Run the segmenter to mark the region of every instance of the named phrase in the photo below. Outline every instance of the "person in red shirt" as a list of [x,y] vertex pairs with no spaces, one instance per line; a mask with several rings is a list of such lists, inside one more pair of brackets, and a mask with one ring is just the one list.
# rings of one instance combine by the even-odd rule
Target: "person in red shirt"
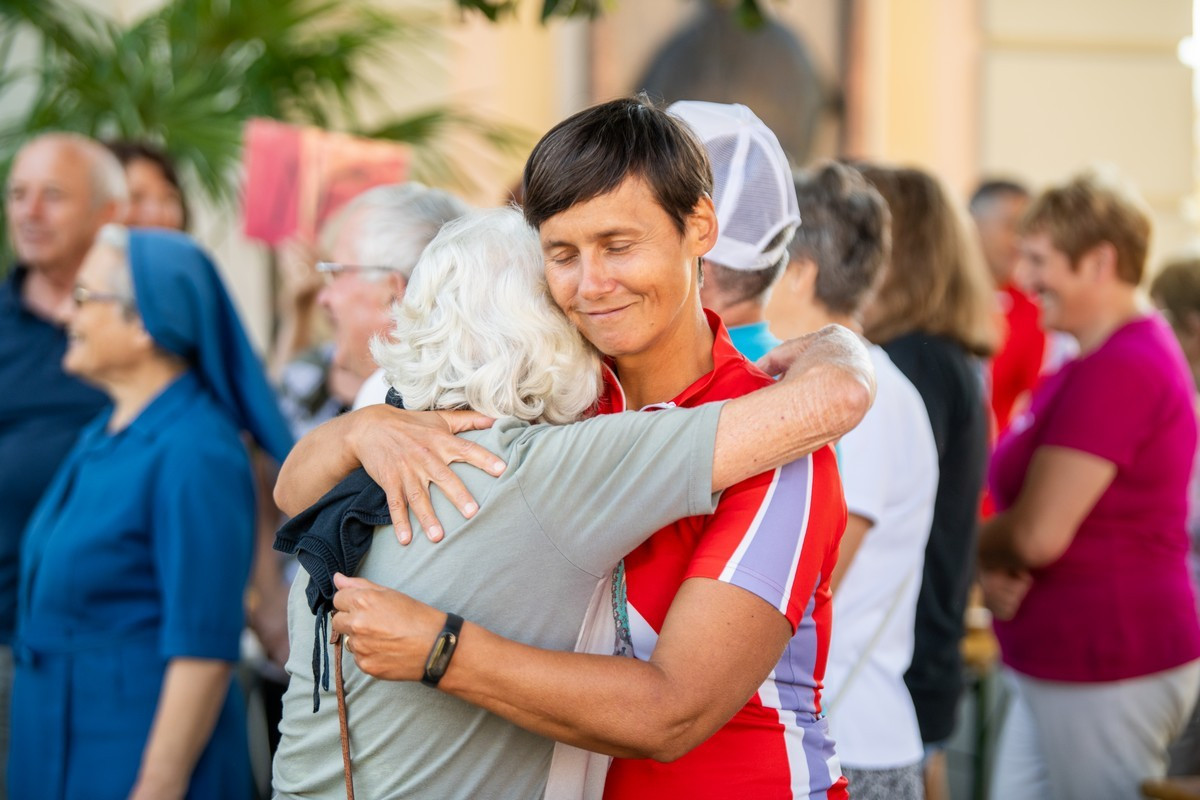
[[1006,323],[1001,344],[991,363],[991,405],[998,431],[1006,428],[1015,410],[1025,403],[1041,372],[1047,337],[1039,325],[1039,308],[1023,289],[1017,269],[1020,260],[1018,224],[1030,200],[1029,190],[1017,183],[1005,180],[988,180],[981,184],[972,196],[969,208],[976,225],[985,258],[995,281]]
[[[607,775],[605,798],[844,798],[848,796],[819,700],[830,628],[830,580],[846,515],[834,454],[827,446],[790,465],[758,475],[725,491],[714,515],[684,519],[661,530],[628,557],[615,575],[613,603],[628,658],[545,651],[519,644],[467,622],[437,689],[486,708],[539,734],[616,757]],[[555,127],[538,143],[525,168],[525,217],[540,233],[550,293],[572,322],[607,357],[619,384],[612,380],[604,411],[698,404],[735,397],[769,384],[770,378],[735,351],[721,320],[701,308],[699,259],[715,244],[717,228],[708,155],[682,122],[639,97],[588,108]],[[334,421],[308,436],[282,470],[275,496],[285,510],[300,511],[360,463],[390,493],[398,536],[412,536],[404,497],[427,536],[441,538],[418,471],[431,463],[432,477],[467,516],[478,508],[443,464],[461,459],[496,472],[495,458],[444,432],[439,439],[413,436],[417,423],[396,410],[376,406]],[[446,613],[358,579],[340,579],[334,628],[348,634],[360,669],[387,680],[419,680]],[[460,424],[491,424],[472,417]]]

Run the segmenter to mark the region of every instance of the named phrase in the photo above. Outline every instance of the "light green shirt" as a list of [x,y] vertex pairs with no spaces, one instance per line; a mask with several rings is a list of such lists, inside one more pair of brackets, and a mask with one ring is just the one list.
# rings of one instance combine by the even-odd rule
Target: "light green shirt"
[[[441,544],[429,543],[413,517],[413,544],[401,549],[390,526],[378,528],[359,575],[484,626],[501,635],[543,648],[572,650],[597,581],[607,579],[618,560],[660,528],[682,517],[714,513],[717,498],[711,491],[713,449],[720,403],[698,408],[615,414],[565,426],[531,426],[513,419],[500,420],[489,430],[464,434],[504,459],[508,468],[499,479],[464,464],[451,465],[482,507],[475,517],[465,521],[443,495],[434,493],[434,507],[447,532]],[[421,684],[377,680],[360,672],[346,653],[344,671],[356,795],[374,800],[390,798],[518,798],[542,797],[554,744],[479,708]],[[289,597],[290,676],[273,779],[277,797],[343,798],[344,790],[337,707],[331,688],[314,715],[312,664],[314,620],[304,597],[309,575],[301,570]]]

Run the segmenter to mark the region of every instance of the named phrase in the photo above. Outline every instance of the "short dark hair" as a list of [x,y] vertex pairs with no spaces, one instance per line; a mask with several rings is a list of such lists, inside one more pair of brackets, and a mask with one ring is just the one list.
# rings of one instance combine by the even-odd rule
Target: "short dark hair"
[[157,167],[165,180],[175,189],[179,196],[182,213],[182,226],[184,230],[188,229],[190,214],[186,198],[173,161],[166,152],[145,141],[122,140],[104,142],[108,150],[114,154],[123,167],[127,168],[132,161],[139,160],[148,161]]
[[652,103],[644,94],[599,104],[571,116],[551,129],[536,145],[525,166],[523,183],[524,211],[527,222],[534,227],[577,204],[612,191],[629,176],[639,176],[649,184],[659,204],[682,234],[687,218],[704,195],[712,192],[712,170],[706,151],[683,122]]
[[988,205],[998,198],[1006,196],[1024,199],[1029,199],[1033,196],[1026,186],[1014,180],[1008,179],[989,179],[981,182],[971,196],[968,207],[972,215],[977,215]]
[[836,162],[829,162],[795,174],[795,185],[802,222],[788,249],[794,260],[808,259],[816,264],[817,272],[814,291],[817,300],[830,312],[847,315],[856,313],[875,284],[889,255],[891,238],[889,209],[881,194],[854,169]]

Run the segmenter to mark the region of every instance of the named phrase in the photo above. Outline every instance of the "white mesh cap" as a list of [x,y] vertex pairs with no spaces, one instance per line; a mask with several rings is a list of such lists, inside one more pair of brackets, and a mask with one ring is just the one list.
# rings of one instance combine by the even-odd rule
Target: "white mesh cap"
[[773,266],[783,258],[790,237],[782,237],[771,247],[772,241],[789,227],[793,229],[801,223],[789,162],[774,133],[745,105],[697,101],[677,101],[666,110],[690,126],[708,152],[714,174],[714,199],[719,227],[717,243],[704,257],[723,266],[740,271],[755,271]]

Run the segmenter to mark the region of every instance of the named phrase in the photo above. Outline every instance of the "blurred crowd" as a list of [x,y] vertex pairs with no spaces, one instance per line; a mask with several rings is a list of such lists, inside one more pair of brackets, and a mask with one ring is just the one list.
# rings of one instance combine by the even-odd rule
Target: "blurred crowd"
[[[973,708],[1003,724],[975,761],[991,798],[1138,798],[1143,781],[1200,773],[1200,471],[1195,470],[1200,339],[1200,260],[1147,264],[1151,221],[1133,187],[1096,172],[1039,190],[1004,176],[959,199],[937,176],[917,167],[833,161],[793,168],[771,130],[746,106],[684,101],[663,109],[638,96],[593,106],[549,130],[528,158],[517,205],[475,210],[449,192],[411,182],[368,189],[335,212],[313,241],[293,237],[275,249],[277,323],[266,355],[254,351],[212,256],[190,235],[187,196],[169,156],[151,144],[50,133],[29,140],[13,160],[4,203],[15,260],[0,290],[0,587],[0,756],[9,798],[472,797],[770,797],[932,800],[951,797],[946,748],[963,733],[966,687],[988,679],[1001,689],[1002,709]],[[995,638],[999,655],[964,660],[964,639]]]

